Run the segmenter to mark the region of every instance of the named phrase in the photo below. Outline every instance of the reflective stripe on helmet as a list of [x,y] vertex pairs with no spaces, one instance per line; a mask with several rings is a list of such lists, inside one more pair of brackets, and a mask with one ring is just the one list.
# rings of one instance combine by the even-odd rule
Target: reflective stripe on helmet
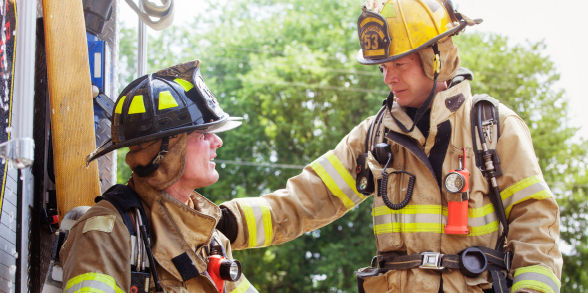
[[501,192],[501,196],[505,209],[506,215],[508,217],[513,206],[519,203],[529,199],[539,199],[537,200],[553,197],[552,193],[547,185],[540,177],[539,175],[528,177],[510,186]]
[[131,103],[129,107],[128,114],[136,114],[145,113],[145,107],[143,99],[143,95],[137,95],[132,98]]
[[178,106],[178,103],[174,98],[170,91],[163,91],[159,93],[158,111],[159,110],[165,110],[163,109],[173,108]]
[[178,78],[177,78],[173,80],[177,83],[187,92],[193,88],[194,86],[191,82]]
[[118,114],[122,114],[122,109],[124,102],[126,98],[126,96],[122,96],[119,100],[116,106],[115,111],[114,113]]
[[98,293],[107,292],[105,293],[112,292],[121,293],[125,291],[118,287],[114,278],[108,275],[99,273],[86,273],[77,276],[68,280],[64,289],[63,293],[78,292],[94,292]]
[[535,266],[522,267],[515,270],[513,285],[510,291],[514,292],[520,289],[531,289],[547,293],[556,293],[560,292],[561,282],[550,269],[539,265],[533,265]]
[[358,192],[356,188],[356,181],[349,172],[332,151],[331,151],[316,160],[311,165],[312,169],[316,172],[331,192],[334,195],[339,198],[347,209],[350,209],[363,201],[366,197]]
[[271,244],[273,237],[273,232],[271,214],[271,209],[268,202],[263,197],[258,197],[256,198],[248,198],[238,199],[245,217],[249,237],[248,244],[250,248],[257,247],[263,247],[268,246]]
[[240,282],[238,286],[233,290],[232,289],[231,293],[256,293],[258,292],[255,287],[251,285],[249,281],[244,277],[242,277]]

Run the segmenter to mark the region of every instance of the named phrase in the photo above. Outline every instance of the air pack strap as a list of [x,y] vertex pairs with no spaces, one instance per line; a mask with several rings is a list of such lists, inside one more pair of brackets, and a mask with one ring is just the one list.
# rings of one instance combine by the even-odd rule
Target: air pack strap
[[500,135],[500,131],[498,107],[499,102],[495,99],[487,95],[477,95],[473,97],[473,105],[470,115],[473,146],[476,158],[476,165],[487,178],[490,190],[489,197],[495,209],[498,218],[503,228],[502,232],[496,243],[496,249],[502,251],[508,234],[508,222],[496,178],[502,175],[499,158],[496,150],[496,146]]
[[[117,210],[121,216],[126,227],[131,235],[137,236],[139,242],[143,241],[149,263],[148,270],[153,278],[156,292],[164,292],[160,284],[154,258],[152,254],[149,233],[149,218],[147,217],[142,204],[138,195],[135,191],[126,185],[116,184],[108,189],[103,195],[95,198],[95,203],[105,199],[112,204]],[[145,283],[144,280],[148,278],[148,274],[139,271],[132,267],[131,270],[131,281],[136,292],[146,292],[142,286],[134,286],[138,283]],[[138,211],[140,225],[139,226],[140,231],[136,231],[135,223],[130,215]]]

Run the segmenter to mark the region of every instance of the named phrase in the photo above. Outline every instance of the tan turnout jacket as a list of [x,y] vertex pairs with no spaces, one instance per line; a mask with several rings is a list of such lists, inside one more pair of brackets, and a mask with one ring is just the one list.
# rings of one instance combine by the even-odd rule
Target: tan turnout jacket
[[[387,111],[380,129],[380,142],[384,136],[381,132],[385,129],[411,137],[428,157],[434,151],[440,135],[448,135],[447,131],[440,133],[440,125],[450,123],[450,138],[446,153],[439,162],[442,174],[433,174],[422,159],[397,142],[389,140],[394,158],[388,171],[403,170],[416,175],[413,197],[405,208],[398,210],[388,209],[380,196],[374,195],[372,211],[377,250],[381,252],[394,251],[409,254],[416,254],[426,251],[454,254],[470,246],[482,246],[494,248],[500,231],[499,222],[490,199],[487,181],[479,169],[475,167],[471,134],[470,111],[472,107],[472,97],[469,82],[464,81],[437,94],[431,108],[430,132],[426,139],[417,127],[410,133],[403,132]],[[304,233],[321,227],[339,218],[367,198],[356,191],[356,158],[365,151],[366,134],[373,116],[356,126],[336,147],[305,167],[301,174],[289,179],[285,188],[259,197],[235,199],[223,204],[236,215],[239,225],[238,237],[232,245],[236,249],[280,244],[293,239]],[[501,104],[499,108],[501,135],[496,147],[501,163],[503,175],[497,179],[509,223],[508,247],[514,254],[510,276],[515,279],[511,292],[559,292],[562,258],[557,243],[559,236],[559,217],[558,206],[542,175],[527,126],[514,112]],[[364,285],[366,292],[438,292],[441,282],[444,292],[479,292],[492,286],[488,271],[472,278],[463,276],[458,269],[441,272],[413,268],[408,270],[391,270],[383,274],[366,279]],[[436,176],[443,179],[451,169],[458,169],[458,158],[464,147],[466,151],[466,167],[470,171],[469,228],[469,235],[444,235],[444,225],[447,221],[447,201],[449,193],[439,185]],[[408,176],[390,175],[388,183],[388,195],[392,203],[400,203],[405,198]],[[392,112],[403,124],[410,128],[412,121],[398,105],[394,104]],[[376,180],[381,178],[382,167],[370,154],[369,163]]]
[[[227,239],[214,228],[221,215],[219,207],[194,191],[192,198],[198,209],[192,209],[163,192],[160,193],[142,189],[136,185],[136,190],[144,201],[147,213],[156,237],[152,237],[152,247],[160,282],[165,292],[218,292],[207,272],[207,255],[205,248],[211,242],[211,237],[215,237],[225,248],[227,255],[231,258],[231,249]],[[64,292],[74,291],[83,285],[101,283],[100,285],[112,289],[104,292],[130,292],[131,272],[131,240],[128,230],[116,208],[106,200],[102,200],[89,210],[74,226],[60,254],[64,270]],[[225,282],[226,292],[232,292],[238,288],[243,289],[237,292],[257,292],[243,275],[237,282]],[[181,273],[172,260],[177,257],[189,259],[193,266]],[[184,281],[183,274],[191,278]],[[151,281],[151,291],[155,290]]]

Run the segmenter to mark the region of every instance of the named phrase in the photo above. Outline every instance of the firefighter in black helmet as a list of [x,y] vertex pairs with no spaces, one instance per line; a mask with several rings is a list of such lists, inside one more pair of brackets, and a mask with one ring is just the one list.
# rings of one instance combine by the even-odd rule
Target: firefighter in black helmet
[[[193,190],[215,183],[219,179],[215,166],[216,149],[222,146],[222,140],[214,134],[240,126],[241,118],[231,117],[223,111],[211,91],[206,87],[199,69],[200,62],[196,60],[173,66],[139,78],[128,85],[121,93],[115,104],[112,117],[112,139],[88,156],[88,162],[120,147],[130,147],[125,160],[133,172],[127,185],[116,185],[109,189],[91,209],[74,225],[59,254],[64,268],[64,292],[75,291],[84,286],[114,292],[174,291],[203,292],[231,291],[238,287],[249,292],[257,292],[240,272],[240,263],[232,259],[230,244],[224,235],[215,229],[222,213],[219,207]],[[215,266],[209,266],[209,260],[214,259]]]

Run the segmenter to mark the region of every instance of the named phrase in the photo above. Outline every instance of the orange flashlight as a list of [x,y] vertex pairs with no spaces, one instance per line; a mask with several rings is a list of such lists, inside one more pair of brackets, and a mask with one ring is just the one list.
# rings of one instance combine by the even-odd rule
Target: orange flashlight
[[209,262],[207,270],[210,276],[214,282],[217,288],[218,292],[223,293],[224,289],[224,280],[233,281],[237,281],[241,275],[241,263],[237,260],[227,260],[224,256],[217,254],[211,254],[208,258]]
[[455,200],[448,200],[448,211],[447,224],[445,227],[445,234],[469,234],[468,221],[469,179],[469,172],[465,167],[465,160],[466,156],[465,152],[465,148],[463,148],[463,155],[458,155],[459,163],[459,169],[452,170],[445,176],[444,185],[447,191],[452,194],[459,195]]

